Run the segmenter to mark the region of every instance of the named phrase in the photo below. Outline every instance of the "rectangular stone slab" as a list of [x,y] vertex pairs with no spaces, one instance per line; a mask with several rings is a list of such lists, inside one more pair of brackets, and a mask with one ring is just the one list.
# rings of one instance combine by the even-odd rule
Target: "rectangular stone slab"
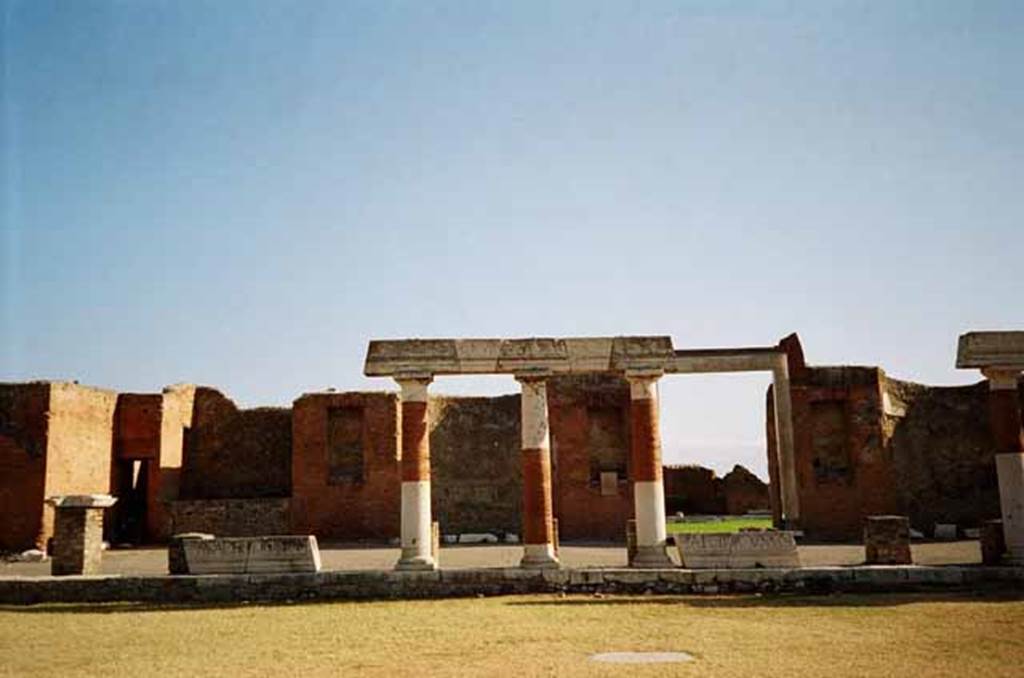
[[238,574],[319,572],[322,566],[316,536],[304,536],[274,536],[183,540],[182,543],[188,574]]
[[956,366],[960,368],[973,368],[1000,367],[1024,369],[1024,331],[986,331],[982,332],[970,332],[960,336],[958,346]]
[[799,567],[800,563],[793,531],[766,531],[762,532],[744,532],[733,534],[678,534],[674,536],[683,567],[694,569],[716,568],[721,569]]

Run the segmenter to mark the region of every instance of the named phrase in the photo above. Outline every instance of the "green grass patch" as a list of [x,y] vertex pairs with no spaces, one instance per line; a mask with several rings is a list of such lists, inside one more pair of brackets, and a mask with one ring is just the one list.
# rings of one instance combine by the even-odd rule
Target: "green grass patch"
[[773,527],[771,517],[730,517],[719,521],[695,522],[668,522],[667,529],[669,534],[695,534],[718,533],[736,533],[742,528],[754,528],[765,529]]

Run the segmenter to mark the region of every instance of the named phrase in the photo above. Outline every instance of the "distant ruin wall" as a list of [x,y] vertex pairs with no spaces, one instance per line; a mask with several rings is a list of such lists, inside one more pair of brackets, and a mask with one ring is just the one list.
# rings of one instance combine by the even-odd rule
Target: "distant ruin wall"
[[719,478],[712,469],[693,465],[664,467],[664,477],[667,511],[670,515],[680,511],[685,514],[726,515],[741,515],[751,511],[767,511],[770,507],[769,486],[743,466],[737,464],[725,477]]
[[443,533],[489,532],[521,534],[522,472],[520,430],[520,398],[517,394],[497,397],[459,397],[435,396],[430,398],[429,407],[432,490],[432,511]]
[[274,408],[238,409],[232,401],[214,389],[198,387],[194,393],[192,425],[185,436],[185,448],[179,495],[183,499],[208,499],[286,497],[291,493],[292,416],[289,408]]
[[290,534],[289,499],[223,499],[212,500],[175,501],[169,503],[170,533],[199,532],[231,537]]

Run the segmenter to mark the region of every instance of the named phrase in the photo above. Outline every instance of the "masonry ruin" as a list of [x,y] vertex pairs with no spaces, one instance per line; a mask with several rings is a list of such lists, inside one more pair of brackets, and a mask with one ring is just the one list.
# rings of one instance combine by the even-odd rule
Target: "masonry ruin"
[[[770,507],[777,526],[799,527],[809,540],[859,540],[867,515],[907,515],[912,528],[929,535],[937,522],[971,529],[1001,518],[1015,536],[1020,514],[1014,463],[1021,458],[1020,410],[1024,392],[1019,377],[1024,362],[1019,333],[975,333],[962,341],[958,366],[982,370],[986,380],[970,386],[931,387],[893,379],[878,367],[807,365],[796,334],[772,346],[749,349],[676,350],[667,337],[396,342],[373,342],[368,352],[366,374],[395,378],[400,391],[302,394],[289,408],[241,409],[212,387],[173,385],[158,393],[121,393],[65,382],[0,384],[0,550],[45,549],[54,529],[54,512],[45,499],[59,495],[110,494],[119,499],[105,516],[105,538],[112,543],[164,543],[174,533],[203,532],[224,536],[311,534],[322,540],[383,542],[404,538],[405,560],[432,567],[419,542],[432,519],[447,533],[481,532],[520,536],[537,564],[551,564],[555,518],[560,540],[624,541],[627,521],[636,518],[652,562],[663,555],[664,516],[675,511],[738,513]],[[661,467],[655,384],[676,374],[752,369],[772,372],[765,413],[769,486],[739,468],[721,480],[705,469]],[[522,394],[493,397],[450,397],[426,393],[430,377],[455,373],[498,373],[516,377]],[[1012,553],[1020,553],[1020,537],[1006,540]]]

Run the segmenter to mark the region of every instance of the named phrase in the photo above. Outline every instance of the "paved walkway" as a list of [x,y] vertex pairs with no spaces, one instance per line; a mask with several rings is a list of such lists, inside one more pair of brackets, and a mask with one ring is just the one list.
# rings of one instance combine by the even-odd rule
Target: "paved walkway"
[[[323,570],[391,570],[399,555],[399,548],[325,543],[321,547]],[[522,555],[522,546],[506,545],[443,546],[440,555],[440,566],[445,569],[465,569],[487,567],[515,567]],[[103,562],[103,572],[109,574],[154,575],[167,574],[167,548],[139,548],[106,551]],[[923,565],[980,564],[980,547],[977,541],[952,542],[914,544],[912,548],[915,563]],[[613,545],[562,545],[561,560],[566,567],[624,567],[626,563],[625,547]],[[863,563],[864,549],[859,545],[809,545],[799,547],[801,561],[804,566],[855,565]],[[49,576],[50,562],[36,563],[0,563],[0,576]],[[678,565],[678,556],[673,549],[670,553]]]

